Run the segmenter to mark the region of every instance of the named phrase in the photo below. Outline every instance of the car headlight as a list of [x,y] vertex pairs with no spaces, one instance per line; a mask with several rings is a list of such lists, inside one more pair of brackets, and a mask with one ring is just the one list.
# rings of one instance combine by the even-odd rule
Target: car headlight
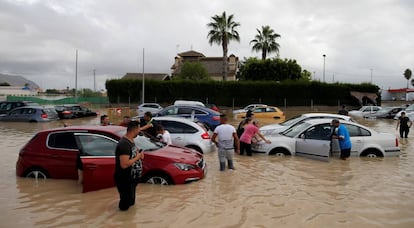
[[196,166],[188,164],[182,163],[174,163],[174,164],[177,168],[181,170],[186,171],[194,169],[196,169]]

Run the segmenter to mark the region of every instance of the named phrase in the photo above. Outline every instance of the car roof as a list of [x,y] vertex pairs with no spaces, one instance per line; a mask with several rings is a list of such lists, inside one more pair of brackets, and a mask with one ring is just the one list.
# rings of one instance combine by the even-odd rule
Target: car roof
[[219,115],[220,113],[209,108],[201,106],[195,105],[171,105],[165,108],[176,107],[186,107],[194,109],[197,109],[209,112],[209,113],[213,113]]
[[97,131],[111,133],[117,135],[118,132],[122,130],[126,130],[126,127],[115,125],[104,126],[96,125],[84,125],[80,126],[74,126],[62,127],[47,129],[39,131],[40,132],[53,132],[72,131]]
[[353,119],[352,118],[352,117],[344,115],[328,113],[306,113],[302,114],[303,116],[310,117],[315,117],[319,116],[328,117],[339,118],[349,120]]
[[[305,120],[302,122],[308,123],[314,125],[314,124],[318,124],[331,123],[334,118],[326,118],[322,119],[311,119]],[[359,124],[355,122],[343,120],[340,120],[340,123],[343,123],[350,124],[365,128],[366,129],[368,129],[372,131],[372,129],[363,125]]]
[[199,126],[198,124],[191,120],[183,117],[164,116],[160,116],[162,117],[153,117],[154,120],[159,121],[165,120],[168,121],[175,121],[188,124],[194,126]]

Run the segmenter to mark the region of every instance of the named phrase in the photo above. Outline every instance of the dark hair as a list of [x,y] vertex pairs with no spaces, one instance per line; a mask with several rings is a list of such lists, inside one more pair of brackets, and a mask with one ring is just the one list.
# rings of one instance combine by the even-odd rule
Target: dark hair
[[137,127],[138,129],[140,125],[139,121],[137,121],[133,120],[135,121],[130,121],[127,126],[127,132],[129,132],[136,129]]
[[164,129],[164,127],[160,124],[156,124],[155,127],[155,131],[158,132],[159,131],[163,131]]
[[333,119],[332,122],[333,123],[339,123],[341,122],[337,119]]
[[144,116],[148,116],[148,117],[152,118],[152,113],[148,111],[144,113]]

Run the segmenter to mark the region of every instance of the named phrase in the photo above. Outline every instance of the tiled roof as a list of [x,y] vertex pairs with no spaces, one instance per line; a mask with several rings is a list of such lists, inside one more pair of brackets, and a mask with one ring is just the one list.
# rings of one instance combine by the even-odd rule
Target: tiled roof
[[202,53],[191,50],[189,51],[183,52],[178,54],[179,56],[184,57],[205,57],[203,53],[202,55]]

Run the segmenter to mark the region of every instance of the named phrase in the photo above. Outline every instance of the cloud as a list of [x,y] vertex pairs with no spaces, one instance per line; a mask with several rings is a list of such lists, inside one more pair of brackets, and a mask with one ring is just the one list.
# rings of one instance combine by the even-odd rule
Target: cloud
[[12,1],[0,0],[0,41],[3,45],[0,51],[0,73],[5,73],[22,75],[46,88],[59,88],[74,87],[75,75],[75,53],[78,49],[78,73],[79,85],[93,89],[93,69],[95,69],[99,89],[104,87],[105,80],[109,78],[118,78],[128,72],[142,72],[143,50],[145,48],[145,71],[153,73],[169,73],[176,53],[193,49],[209,56],[222,56],[221,47],[217,45],[209,46],[207,39],[207,24],[212,16],[224,12],[234,15],[236,21],[240,22],[239,33],[241,37],[240,43],[232,42],[229,46],[229,54],[233,53],[241,58],[261,55],[251,51],[250,41],[262,25],[270,25],[280,36],[280,58],[295,59],[304,68],[315,74],[316,79],[322,80],[323,68],[323,54],[326,54],[326,80],[357,83],[370,81],[372,68],[373,82],[382,87],[404,87],[406,82],[402,75],[406,68],[413,69],[414,52],[414,34],[412,27],[414,4],[408,0],[393,1],[389,0],[336,1],[314,0],[273,1],[269,0],[245,1],[230,0],[226,1],[193,1],[189,0],[175,1],[162,0],[122,1],[105,0],[61,1]]

